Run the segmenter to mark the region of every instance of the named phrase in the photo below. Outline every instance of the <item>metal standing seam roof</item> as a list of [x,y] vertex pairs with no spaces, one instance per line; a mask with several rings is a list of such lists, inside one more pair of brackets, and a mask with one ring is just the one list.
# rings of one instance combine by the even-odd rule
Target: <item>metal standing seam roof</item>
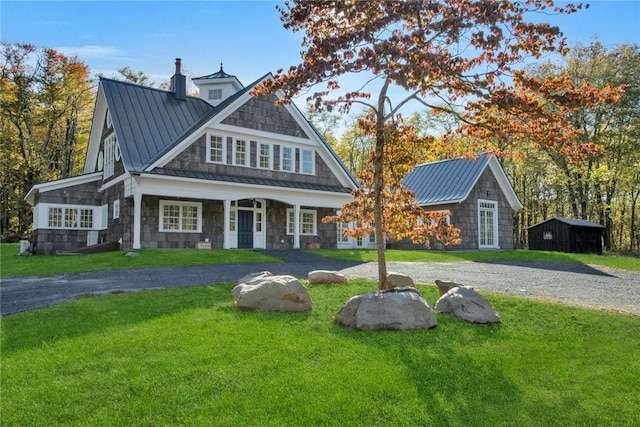
[[280,180],[250,176],[244,176],[220,173],[174,169],[168,168],[156,168],[146,173],[156,175],[197,179],[211,181],[256,185],[273,187],[290,188],[309,190],[344,193],[350,193],[352,189],[345,187],[326,185],[322,184]]
[[426,205],[450,203],[456,203],[465,200],[489,162],[489,156],[484,153],[479,155],[477,159],[465,158],[457,158],[418,165],[413,171],[406,175],[402,182],[406,188],[413,191],[419,205]]
[[580,219],[560,217],[554,217],[549,219],[548,219],[528,227],[528,229],[535,227],[550,221],[556,220],[563,223],[567,224],[571,227],[592,228],[601,228],[605,230],[606,226],[591,221]]

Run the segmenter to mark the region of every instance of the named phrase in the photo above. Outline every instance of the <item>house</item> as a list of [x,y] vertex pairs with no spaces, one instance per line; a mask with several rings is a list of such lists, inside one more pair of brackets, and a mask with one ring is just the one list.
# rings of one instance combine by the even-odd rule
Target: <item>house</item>
[[[460,230],[461,244],[447,247],[449,249],[513,249],[513,212],[523,208],[496,156],[489,153],[484,153],[475,158],[457,158],[419,165],[403,179],[403,185],[414,192],[418,204],[429,211],[449,212],[448,221]],[[423,245],[417,246],[408,241],[386,243],[388,248],[423,248]],[[442,249],[444,245],[433,241],[432,248]]]
[[602,237],[605,230],[606,226],[585,220],[558,217],[554,217],[528,227],[528,241],[530,250],[539,250],[554,251],[574,253],[591,253],[602,254],[603,250]]
[[250,93],[257,84],[274,77],[269,73],[245,87],[235,76],[225,73],[221,67],[218,72],[193,79],[200,92],[200,97],[188,96],[180,59],[176,59],[176,69],[168,91],[105,78],[100,79],[83,174],[76,177],[34,185],[25,198],[33,207],[33,230],[32,245],[38,253],[53,254],[103,242],[120,242],[122,249],[155,248],[303,248],[311,245],[332,248],[339,244],[336,224],[323,224],[322,217],[336,213],[344,203],[352,200],[351,192],[359,184],[322,137],[293,104],[275,106],[276,95],[254,96]]

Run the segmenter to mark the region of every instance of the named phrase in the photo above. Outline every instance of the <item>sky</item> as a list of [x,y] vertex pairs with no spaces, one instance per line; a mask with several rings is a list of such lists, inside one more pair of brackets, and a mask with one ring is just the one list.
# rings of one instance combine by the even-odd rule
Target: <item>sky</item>
[[[202,76],[218,71],[222,62],[225,72],[234,75],[246,86],[266,73],[299,64],[302,35],[284,29],[273,1],[22,1],[0,0],[0,36],[3,41],[31,43],[39,47],[54,48],[68,55],[76,55],[96,74],[112,77],[117,76],[117,70],[124,67],[147,74],[156,85],[168,81],[175,70],[174,63],[177,56],[182,59],[183,72],[190,77]],[[606,46],[627,43],[640,43],[640,0],[614,1],[596,0],[590,2],[590,7],[575,14],[548,18],[549,23],[559,26],[572,46],[578,43],[589,44],[595,37]]]

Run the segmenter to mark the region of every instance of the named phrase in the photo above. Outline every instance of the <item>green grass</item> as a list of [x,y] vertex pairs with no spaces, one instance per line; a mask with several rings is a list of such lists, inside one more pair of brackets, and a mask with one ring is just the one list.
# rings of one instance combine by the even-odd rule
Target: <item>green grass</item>
[[[386,250],[386,260],[392,262],[448,262],[471,261],[506,260],[527,260],[572,263],[590,264],[631,271],[640,271],[640,258],[611,255],[578,254],[543,251],[515,250],[493,251],[481,251],[459,252],[424,250]],[[346,250],[318,249],[312,251],[317,255],[354,262],[372,262],[377,261],[377,254],[375,250]]]
[[[238,310],[234,305],[229,285],[162,290],[79,299],[54,307],[2,318],[2,425],[129,426],[164,425],[362,426],[617,425],[640,425],[640,344],[640,317],[576,308],[489,294],[485,296],[502,316],[502,325],[479,326],[438,314],[439,327],[429,330],[397,332],[361,332],[334,326],[331,319],[349,297],[375,288],[374,282],[361,280],[350,284],[309,286],[315,309],[309,313],[264,313]],[[432,286],[419,288],[433,306],[438,292]]]
[[12,244],[2,243],[0,247],[0,269],[1,277],[14,277],[21,276],[42,275],[105,270],[128,269],[174,266],[189,266],[223,264],[237,264],[267,262],[278,262],[278,259],[256,251],[234,250],[217,250],[174,249],[159,250],[145,249],[133,251],[140,253],[140,257],[136,258],[125,257],[126,251],[117,251],[93,254],[58,256],[37,255],[33,256],[18,256],[18,244]]

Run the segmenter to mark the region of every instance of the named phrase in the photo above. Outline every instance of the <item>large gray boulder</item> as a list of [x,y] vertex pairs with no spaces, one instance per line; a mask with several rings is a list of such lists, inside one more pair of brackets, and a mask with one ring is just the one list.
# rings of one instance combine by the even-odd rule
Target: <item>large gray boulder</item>
[[337,283],[347,283],[348,279],[346,275],[343,274],[336,271],[324,270],[316,270],[309,272],[308,277],[309,284],[314,284]]
[[415,287],[413,279],[409,276],[405,274],[401,273],[393,272],[389,272],[386,277],[385,286],[386,289],[402,288],[409,287]]
[[444,314],[448,314],[473,323],[485,324],[500,323],[501,319],[498,314],[487,301],[472,288],[464,286],[459,286],[450,290],[438,299],[435,306],[435,310]]
[[289,312],[299,312],[312,310],[312,301],[307,289],[294,276],[284,275],[274,276],[258,277],[247,283],[240,283],[231,290],[237,307],[244,309],[252,309],[260,311]]
[[334,323],[343,326],[367,331],[374,330],[393,330],[426,329],[437,326],[436,315],[421,293],[414,288],[400,288],[391,290],[369,293],[352,297],[334,317]]

